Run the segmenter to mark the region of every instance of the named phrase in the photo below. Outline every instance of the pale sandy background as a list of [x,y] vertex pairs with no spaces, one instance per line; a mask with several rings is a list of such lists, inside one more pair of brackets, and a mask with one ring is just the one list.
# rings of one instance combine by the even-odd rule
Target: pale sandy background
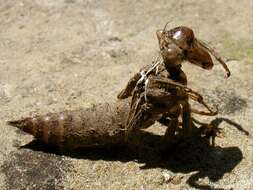
[[[252,126],[253,108],[252,99],[253,89],[253,0],[189,0],[185,1],[179,0],[128,0],[100,0],[0,0],[0,156],[1,171],[0,176],[0,189],[71,189],[75,190],[82,189],[135,189],[139,190],[170,189],[244,189],[253,189],[253,130]],[[113,100],[130,76],[142,66],[151,62],[158,49],[155,33],[156,29],[162,28],[167,21],[171,21],[169,27],[183,25],[191,27],[200,38],[205,40],[225,57],[232,72],[232,77],[225,81],[223,69],[217,63],[212,71],[204,71],[186,63],[183,67],[188,75],[189,86],[203,93],[210,103],[219,104],[220,112],[219,117],[235,123],[250,133],[247,137],[244,132],[225,122],[219,126],[224,130],[225,137],[216,139],[218,148],[214,150],[200,142],[189,146],[176,153],[172,152],[167,159],[161,159],[158,155],[121,149],[114,152],[108,150],[85,152],[81,155],[63,156],[36,150],[17,148],[30,142],[32,138],[6,125],[5,121],[34,113],[44,113],[89,106],[95,103]],[[176,184],[163,182],[163,172],[181,179]],[[152,130],[159,132],[158,124]],[[213,119],[202,117],[202,121]]]

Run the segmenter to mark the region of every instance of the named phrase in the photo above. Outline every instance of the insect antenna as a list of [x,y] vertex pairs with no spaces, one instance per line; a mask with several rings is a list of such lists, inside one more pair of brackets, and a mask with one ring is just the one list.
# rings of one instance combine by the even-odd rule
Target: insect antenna
[[162,36],[164,37],[161,38],[165,39],[164,35],[165,37],[166,33],[165,33],[167,25],[171,22],[169,20],[165,25],[162,31]]
[[163,31],[164,32],[165,32],[167,25],[172,21],[168,21],[165,25]]

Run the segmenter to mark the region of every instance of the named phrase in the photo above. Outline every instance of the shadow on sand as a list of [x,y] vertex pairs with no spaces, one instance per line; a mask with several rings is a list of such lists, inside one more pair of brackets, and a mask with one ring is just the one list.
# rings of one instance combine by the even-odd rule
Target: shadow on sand
[[[187,182],[190,186],[199,189],[208,190],[215,189],[217,190],[222,188],[215,188],[208,185],[202,185],[198,183],[199,179],[207,177],[213,182],[220,180],[224,174],[229,172],[235,168],[237,164],[239,164],[242,159],[242,151],[237,147],[227,147],[223,148],[219,147],[211,147],[209,139],[201,137],[194,138],[181,142],[165,153],[161,154],[157,152],[155,148],[156,144],[161,138],[161,136],[146,132],[140,131],[138,135],[143,143],[138,145],[124,145],[126,144],[115,145],[108,147],[88,148],[72,151],[57,150],[51,147],[46,146],[35,140],[21,148],[28,148],[37,151],[42,151],[48,153],[52,153],[60,155],[64,155],[75,158],[80,159],[100,160],[101,159],[111,161],[119,161],[126,162],[136,160],[140,163],[143,163],[142,169],[155,168],[163,168],[171,171],[175,173],[186,173],[196,172],[190,176]],[[217,129],[223,120],[224,121],[230,124],[247,135],[248,135],[248,132],[244,130],[241,126],[225,118],[218,118],[212,121],[213,127],[214,125]]]

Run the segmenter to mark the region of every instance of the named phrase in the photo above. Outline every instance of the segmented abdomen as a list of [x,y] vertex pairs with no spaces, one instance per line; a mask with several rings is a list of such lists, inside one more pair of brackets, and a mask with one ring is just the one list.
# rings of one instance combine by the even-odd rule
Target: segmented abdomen
[[16,127],[32,135],[36,138],[43,141],[44,143],[55,146],[70,148],[86,147],[107,144],[116,143],[124,140],[124,131],[121,129],[124,129],[129,108],[129,100],[122,100],[114,104],[98,104],[90,108],[77,110],[73,111],[65,111],[58,113],[49,113],[43,116],[28,117],[24,119],[13,121],[9,121],[8,124]]

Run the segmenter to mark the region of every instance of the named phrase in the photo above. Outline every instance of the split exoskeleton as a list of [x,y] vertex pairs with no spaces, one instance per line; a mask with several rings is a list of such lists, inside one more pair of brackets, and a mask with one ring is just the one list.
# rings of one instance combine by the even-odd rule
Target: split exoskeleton
[[[167,130],[164,137],[168,141],[173,141],[174,136],[177,134],[185,136],[191,135],[196,128],[191,117],[191,113],[213,116],[218,113],[217,109],[211,109],[204,101],[201,95],[187,87],[187,78],[181,67],[182,63],[185,61],[192,63],[204,69],[212,69],[213,63],[211,56],[212,54],[222,65],[227,73],[226,77],[230,77],[230,72],[225,63],[212,48],[208,47],[205,43],[195,38],[193,31],[189,28],[185,27],[177,27],[170,30],[166,30],[166,24],[164,29],[156,31],[160,50],[158,58],[150,65],[143,68],[130,79],[125,89],[120,92],[118,96],[119,99],[123,99],[132,96],[131,106],[128,117],[126,129],[127,133],[128,134],[137,129],[149,127],[157,121],[167,126]],[[208,111],[208,112],[196,110],[191,108],[189,102],[189,98],[203,105]],[[210,125],[204,125],[205,129],[197,130],[207,133],[213,130]],[[180,124],[179,119],[180,115],[182,118],[182,123]]]
[[[120,100],[114,103],[107,103],[97,104],[89,108],[84,108],[79,110],[65,111],[57,113],[49,113],[45,115],[37,115],[8,121],[9,125],[16,127],[32,135],[37,139],[49,145],[65,149],[67,148],[72,149],[113,144],[125,142],[136,142],[129,135],[134,138],[132,131],[151,126],[156,120],[168,127],[167,128],[161,146],[162,150],[167,148],[173,145],[180,140],[188,136],[202,135],[214,137],[216,133],[216,129],[212,128],[212,124],[205,124],[192,118],[191,113],[213,116],[217,114],[217,109],[210,108],[204,101],[201,95],[187,87],[187,78],[181,67],[182,62],[185,61],[195,64],[205,69],[211,69],[213,64],[210,53],[223,65],[229,77],[230,73],[226,65],[214,50],[195,38],[192,30],[186,27],[178,27],[171,30],[166,30],[166,25],[163,30],[158,30],[157,34],[160,52],[158,58],[150,65],[143,68],[131,78],[126,87],[119,93],[118,97]],[[199,103],[205,107],[208,111],[201,111],[191,108],[189,101],[191,99]]]

